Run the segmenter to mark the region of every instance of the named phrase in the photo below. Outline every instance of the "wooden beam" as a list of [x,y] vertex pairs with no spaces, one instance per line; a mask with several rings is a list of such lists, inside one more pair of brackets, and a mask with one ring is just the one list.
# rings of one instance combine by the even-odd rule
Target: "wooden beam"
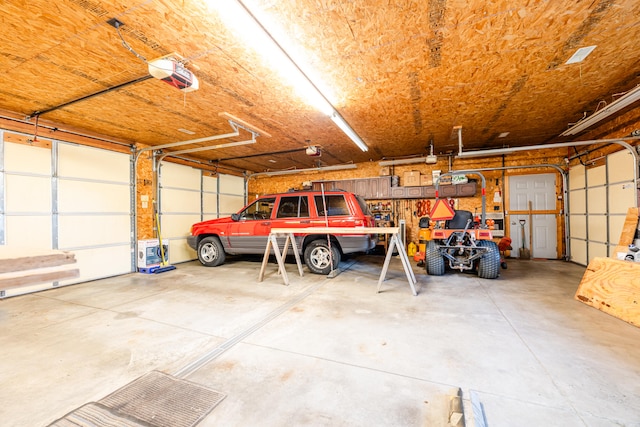
[[22,248],[18,248],[6,246],[0,246],[0,274],[42,268],[55,267],[68,264],[72,264],[76,262],[75,255],[69,252],[54,250],[42,250]]
[[19,287],[36,285],[42,283],[51,282],[79,277],[79,270],[72,265],[76,262],[74,253],[57,250],[41,250],[29,248],[0,246],[0,291]]

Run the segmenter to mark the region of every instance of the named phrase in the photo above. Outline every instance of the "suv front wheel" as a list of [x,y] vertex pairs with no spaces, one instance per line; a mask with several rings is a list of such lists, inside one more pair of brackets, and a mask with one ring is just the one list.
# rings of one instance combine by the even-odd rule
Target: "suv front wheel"
[[222,244],[217,236],[210,236],[202,239],[199,243],[197,252],[199,260],[202,264],[208,267],[215,267],[224,263],[225,259],[225,253]]
[[[328,275],[332,270],[338,267],[341,257],[339,249],[332,243],[330,251],[328,241],[318,240],[314,240],[305,248],[304,255],[304,261],[312,273],[319,274]],[[331,264],[330,257],[330,253],[333,260],[333,265]]]

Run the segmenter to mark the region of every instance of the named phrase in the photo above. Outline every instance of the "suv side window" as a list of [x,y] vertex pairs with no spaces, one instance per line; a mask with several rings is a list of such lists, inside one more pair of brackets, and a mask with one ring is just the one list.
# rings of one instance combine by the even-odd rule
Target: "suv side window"
[[314,198],[316,206],[317,211],[317,215],[323,217],[325,216],[325,205],[326,207],[326,215],[331,216],[350,215],[350,213],[344,195],[325,195],[323,203],[323,199],[322,195],[315,195]]
[[262,198],[255,201],[240,212],[240,219],[247,220],[251,220],[270,219],[274,204],[275,204],[275,198]]
[[309,211],[308,200],[307,196],[283,196],[280,200],[280,204],[277,213],[277,218],[286,218],[309,217]]

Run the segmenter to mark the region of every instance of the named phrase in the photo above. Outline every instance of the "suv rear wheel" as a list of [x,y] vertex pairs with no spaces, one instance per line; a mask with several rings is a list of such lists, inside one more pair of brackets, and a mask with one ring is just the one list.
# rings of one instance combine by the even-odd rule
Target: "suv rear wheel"
[[[304,255],[304,262],[313,273],[318,274],[328,275],[333,269],[337,268],[340,262],[341,258],[340,252],[336,245],[332,243],[330,251],[328,241],[318,240],[314,240],[305,248]],[[331,264],[330,257],[330,252],[333,260],[333,265]]]
[[204,265],[208,267],[215,267],[224,263],[225,259],[225,253],[222,244],[217,236],[209,236],[200,241],[197,252],[199,261]]

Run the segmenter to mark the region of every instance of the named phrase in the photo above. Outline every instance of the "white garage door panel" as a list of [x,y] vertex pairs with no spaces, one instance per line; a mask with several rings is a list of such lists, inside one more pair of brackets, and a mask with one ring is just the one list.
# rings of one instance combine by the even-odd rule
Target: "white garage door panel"
[[185,239],[176,239],[169,242],[170,263],[177,263],[189,261],[196,259],[197,255],[195,251],[188,247]]
[[212,219],[217,219],[218,217],[218,215],[216,214],[206,214],[202,216],[204,221]]
[[26,246],[45,249],[51,249],[52,245],[52,221],[50,216],[6,216],[6,244],[13,246]]
[[200,192],[188,191],[177,189],[171,189],[163,188],[162,193],[162,213],[169,212],[200,212]]
[[586,239],[586,217],[583,215],[573,215],[573,214],[569,216],[569,225],[571,233],[571,237],[574,237],[580,239]]
[[130,239],[130,217],[126,215],[103,215],[89,216],[67,215],[60,215],[58,220],[59,228],[59,248],[64,250],[66,248],[74,248],[86,246],[95,246],[127,243]]
[[71,144],[58,143],[58,168],[57,205],[59,214],[57,218],[58,248],[72,251],[75,255],[81,277],[61,282],[61,286],[128,273],[132,271],[131,228],[131,191],[130,178],[131,156],[91,147],[84,147]]
[[586,171],[587,177],[587,186],[590,187],[605,185],[606,183],[606,166],[598,166],[600,167],[591,168]]
[[112,181],[126,183],[130,182],[130,156],[120,153],[112,152],[101,149],[90,147],[78,146],[62,143],[58,147],[58,174],[62,177],[69,177],[98,180]]
[[570,168],[569,175],[569,187],[573,190],[580,188],[585,188],[585,167],[581,165],[577,165]]
[[591,260],[595,257],[607,257],[608,255],[608,247],[606,244],[598,243],[591,241],[589,243],[589,256]]
[[51,151],[50,149],[13,143],[5,143],[5,167],[8,172],[19,172],[48,175],[51,175]]
[[587,199],[588,197],[588,212],[591,214],[604,214],[607,210],[607,206],[606,202],[607,198],[607,192],[605,187],[597,187],[595,188],[590,188],[587,190],[588,194]]
[[245,185],[244,178],[231,175],[224,175],[219,175],[220,185],[220,192],[222,193],[243,195],[245,191]]
[[[607,242],[607,219],[605,215],[599,216],[593,215],[589,215],[588,226],[588,233],[590,241],[602,242],[602,243]],[[589,256],[592,256],[591,252]]]
[[18,288],[3,290],[4,294],[4,297],[9,297],[28,294],[29,293],[37,292],[53,288],[53,282],[49,283],[44,283],[28,286],[22,286]]
[[218,181],[217,177],[205,176],[203,176],[203,191],[205,192],[209,192],[216,193],[218,190]]
[[58,183],[58,191],[59,197],[58,208],[60,212],[85,212],[100,213],[105,212],[110,213],[119,212],[128,213],[130,208],[130,202],[129,197],[130,187],[126,185],[80,181],[73,181],[60,179]]
[[6,190],[6,210],[9,214],[13,212],[46,213],[51,213],[51,178],[47,177],[22,176],[18,175],[7,175],[5,180]]
[[615,245],[619,242],[624,225],[626,216],[610,216],[609,219],[610,234],[611,244]]
[[128,273],[131,271],[131,249],[129,244],[124,245],[105,248],[74,250],[73,252],[77,261],[76,265],[79,269],[81,277],[60,282],[61,285],[65,285],[84,282],[86,281]]
[[572,261],[582,265],[587,265],[587,261],[586,242],[580,240],[570,239],[571,251],[571,259]]
[[609,187],[609,207],[610,213],[617,213],[624,214],[628,211],[629,207],[635,207],[635,192],[632,183],[626,184],[614,184]]
[[203,196],[204,196],[203,207],[203,212],[205,212],[209,214],[217,214],[217,195],[205,193]]
[[220,214],[224,216],[228,216],[232,213],[238,212],[244,205],[244,196],[236,196],[221,194],[220,197]]
[[[189,234],[191,225],[201,220],[201,189],[203,185],[202,171],[186,166],[168,163],[162,163],[161,176],[161,211],[162,237],[169,239],[169,263],[178,263],[196,259],[195,251],[190,250],[186,242],[186,238]],[[208,181],[212,178],[208,178],[204,181]]]
[[[570,226],[569,235],[571,243],[572,258],[585,266],[593,257],[605,257],[613,254],[615,250],[628,208],[636,205],[636,192],[633,180],[634,172],[634,163],[632,154],[625,149],[607,156],[605,165],[586,170],[580,165],[571,168],[569,175],[570,190],[569,195],[569,218]],[[590,241],[581,243],[578,239],[586,239],[586,235]],[[587,213],[586,218],[582,219],[578,214]],[[585,190],[585,176],[588,186]],[[584,203],[587,199],[586,213]]]
[[633,179],[633,172],[634,162],[633,157],[629,151],[625,149],[607,156],[608,168],[608,175],[609,183],[614,183],[618,182],[629,181]]
[[187,236],[190,232],[190,227],[195,223],[200,222],[200,216],[196,214],[190,215],[176,215],[162,214],[161,231],[164,238],[171,236],[172,237]]
[[569,200],[570,212],[577,214],[582,214],[586,213],[586,193],[582,190],[575,191],[569,191]]
[[195,190],[200,192],[201,171],[193,168],[181,165],[164,162],[163,161],[161,169],[161,179],[163,187],[171,187]]

